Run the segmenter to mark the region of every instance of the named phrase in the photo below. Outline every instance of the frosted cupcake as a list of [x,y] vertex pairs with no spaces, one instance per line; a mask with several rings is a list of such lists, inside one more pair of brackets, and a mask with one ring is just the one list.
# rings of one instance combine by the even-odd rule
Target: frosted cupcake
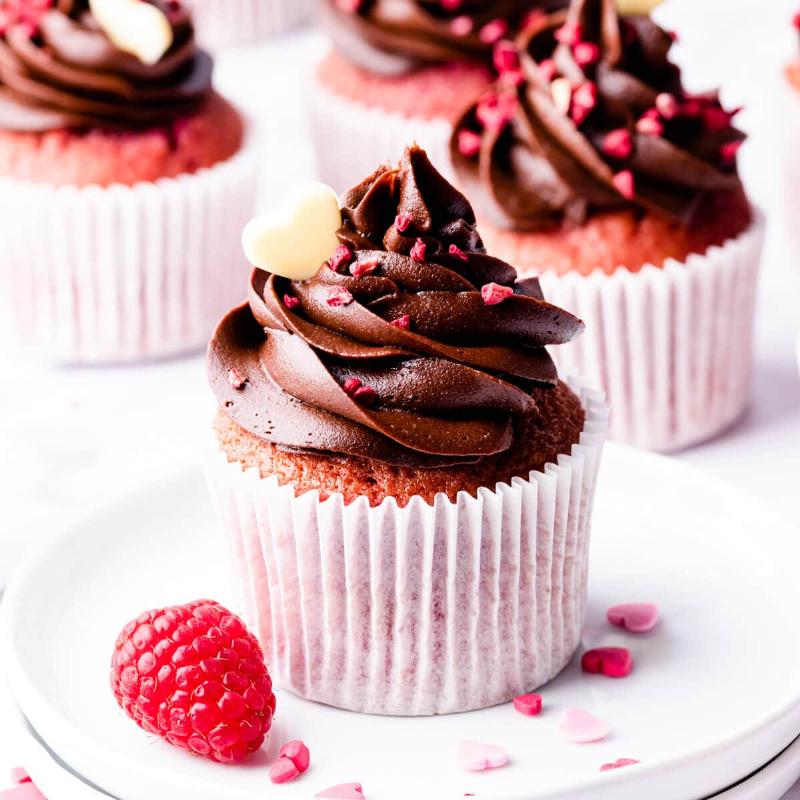
[[495,50],[500,45],[496,58],[502,60],[506,41],[532,13],[565,4],[559,0],[504,0],[497,2],[470,0],[320,0],[322,22],[332,38],[333,49],[314,70],[309,99],[319,172],[323,180],[341,190],[364,177],[375,165],[396,156],[409,141],[416,141],[426,149],[434,165],[448,173],[447,145],[453,123],[466,103],[493,79]]
[[618,17],[613,0],[574,0],[569,9],[533,23],[518,38],[519,60],[464,113],[451,140],[451,152],[459,183],[474,200],[489,250],[514,263],[524,275],[539,275],[547,295],[587,320],[588,335],[553,354],[560,367],[591,376],[606,388],[613,411],[610,433],[614,438],[654,449],[673,450],[717,434],[741,415],[749,399],[752,327],[763,224],[746,199],[737,171],[736,153],[744,138],[715,94],[691,95],[682,88],[680,72],[667,58],[673,38],[646,16]]
[[61,0],[57,3],[17,0],[5,3],[0,31],[0,222],[4,256],[0,265],[0,295],[11,302],[5,316],[20,344],[34,346],[52,358],[73,362],[127,361],[171,355],[202,347],[221,312],[240,296],[236,273],[238,231],[252,212],[257,178],[252,153],[245,148],[245,124],[238,112],[212,89],[210,56],[196,48],[191,20],[180,4],[163,0],[130,4],[116,0]]
[[[305,697],[348,709],[379,714],[416,715],[454,712],[501,703],[552,678],[565,666],[578,645],[584,614],[592,500],[607,415],[602,398],[576,380],[560,381],[544,346],[568,341],[584,327],[573,315],[543,301],[537,281],[518,282],[513,267],[486,254],[469,203],[435,171],[422,149],[411,148],[396,168],[383,167],[342,197],[341,228],[329,232],[335,251],[321,267],[305,263],[307,280],[291,280],[258,269],[252,274],[248,304],[233,310],[220,324],[209,347],[209,375],[220,409],[214,426],[220,451],[209,472],[210,487],[228,533],[246,614],[259,634],[277,683]],[[297,241],[319,231],[305,212]]]

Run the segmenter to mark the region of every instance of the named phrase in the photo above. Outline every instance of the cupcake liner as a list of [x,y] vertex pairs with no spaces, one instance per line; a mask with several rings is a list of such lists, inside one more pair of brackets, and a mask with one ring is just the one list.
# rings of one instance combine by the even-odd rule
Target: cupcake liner
[[570,380],[583,403],[587,418],[579,442],[542,472],[478,491],[476,498],[463,491],[454,503],[440,493],[431,506],[417,496],[401,509],[392,497],[373,508],[363,496],[347,506],[339,493],[321,501],[317,491],[295,496],[294,488],[228,461],[224,453],[216,452],[208,468],[209,486],[228,538],[245,618],[258,634],[276,684],[309,699],[360,712],[408,716],[458,712],[503,703],[550,680],[564,668],[578,646],[585,614],[588,548],[593,497],[608,415],[602,394]]
[[374,171],[377,165],[395,161],[408,145],[416,143],[426,150],[430,159],[439,172],[450,182],[454,179],[449,152],[449,141],[452,131],[452,124],[444,118],[434,120],[410,117],[375,107],[368,107],[329,91],[313,78],[309,83],[306,97],[319,177],[324,182],[341,192],[359,183]]
[[290,31],[308,22],[313,14],[316,0],[190,0],[197,38],[202,45],[210,50],[217,50],[238,44],[255,41]]
[[[772,121],[778,138],[775,145],[778,150],[777,165],[781,173],[771,176],[780,182],[782,203],[775,214],[780,224],[780,232],[785,248],[786,262],[795,269],[800,269],[800,226],[797,221],[800,217],[800,149],[797,144],[800,139],[800,92],[789,84],[788,79],[784,78],[779,87],[773,91],[772,108],[776,110],[775,117]],[[757,168],[763,168],[760,161]]]
[[239,242],[242,228],[254,210],[259,166],[257,152],[247,145],[232,158],[197,173],[131,186],[57,187],[12,179],[0,179],[0,239],[3,256],[0,262],[0,295],[10,302],[4,316],[16,345],[30,347],[51,360],[73,363],[123,362],[166,357],[204,348],[219,317],[241,299],[241,279],[246,267]]
[[665,453],[698,443],[722,432],[741,416],[750,402],[753,327],[760,259],[765,231],[764,217],[757,212],[753,224],[743,234],[701,255],[692,255],[683,263],[669,259],[661,269],[649,264],[635,274],[621,267],[609,276],[598,270],[590,275],[543,273],[539,277],[547,301],[571,311],[586,322],[586,332],[572,342],[553,349],[551,354],[561,372],[581,374],[605,390],[612,409],[608,438]]

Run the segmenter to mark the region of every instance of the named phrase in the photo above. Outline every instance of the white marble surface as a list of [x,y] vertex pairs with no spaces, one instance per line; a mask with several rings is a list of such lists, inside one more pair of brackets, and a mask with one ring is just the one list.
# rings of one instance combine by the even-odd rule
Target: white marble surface
[[[49,368],[6,351],[0,354],[0,587],[24,553],[110,497],[143,480],[152,480],[200,457],[208,441],[208,423],[215,406],[205,383],[203,357],[130,368],[84,369]],[[743,167],[751,194],[771,217],[771,232],[763,279],[756,337],[756,363],[752,410],[724,437],[676,456],[736,485],[800,525],[800,375],[796,350],[800,328],[800,253],[789,253],[784,246],[780,197],[781,132],[788,117],[779,99],[780,65],[796,45],[788,23],[793,7],[791,0],[772,0],[759,4],[745,0],[670,0],[658,13],[681,33],[680,57],[696,87],[723,84],[728,101],[749,104],[741,123],[753,136],[743,152]],[[279,195],[291,181],[313,177],[313,165],[299,96],[308,56],[320,48],[318,37],[298,36],[224,55],[218,77],[224,89],[245,104],[260,124],[264,141],[272,144],[264,197]],[[6,741],[0,725],[0,780],[14,761],[13,742]],[[800,786],[788,798],[800,800]]]

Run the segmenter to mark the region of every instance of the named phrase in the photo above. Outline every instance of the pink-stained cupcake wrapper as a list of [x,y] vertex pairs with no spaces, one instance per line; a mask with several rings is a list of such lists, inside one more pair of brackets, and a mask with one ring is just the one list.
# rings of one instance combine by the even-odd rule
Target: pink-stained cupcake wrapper
[[598,270],[590,275],[541,273],[540,281],[547,300],[576,314],[586,323],[586,331],[571,343],[551,349],[560,372],[580,374],[605,390],[612,410],[608,438],[661,452],[679,450],[717,435],[734,423],[746,410],[751,396],[752,342],[760,259],[765,235],[764,217],[757,211],[754,222],[743,234],[702,254],[690,255],[684,264],[671,259],[661,268],[649,265],[635,274],[621,267],[609,276]]
[[256,41],[288,32],[308,22],[313,14],[316,0],[190,0],[197,38],[201,45],[211,50],[219,50],[233,45]]
[[241,231],[255,209],[259,164],[258,149],[247,144],[233,158],[197,173],[131,186],[56,187],[11,179],[0,179],[0,244],[0,297],[10,302],[3,315],[14,345],[58,363],[120,363],[168,357],[204,348],[219,318],[242,298],[242,279],[247,267],[240,245]]
[[225,454],[217,452],[208,467],[208,483],[231,547],[235,581],[242,595],[242,611],[263,645],[276,684],[311,700],[361,712],[408,716],[458,712],[503,703],[550,680],[565,667],[579,644],[586,606],[587,565],[593,498],[608,416],[603,396],[578,381],[569,381],[582,400],[587,418],[579,442],[542,472],[479,490],[475,498],[463,491],[454,503],[440,493],[431,506],[417,496],[401,509],[392,497],[373,508],[363,496],[347,506],[339,494],[320,501],[318,491],[295,496],[294,488],[227,461]]
[[364,105],[334,93],[321,85],[318,81],[310,79],[306,96],[319,178],[340,192],[360,183],[365,177],[373,173],[377,165],[396,162],[407,146],[415,143],[425,149],[431,161],[444,177],[452,181],[454,177],[449,154],[449,142],[453,125],[445,118],[433,120],[409,117],[402,114]]

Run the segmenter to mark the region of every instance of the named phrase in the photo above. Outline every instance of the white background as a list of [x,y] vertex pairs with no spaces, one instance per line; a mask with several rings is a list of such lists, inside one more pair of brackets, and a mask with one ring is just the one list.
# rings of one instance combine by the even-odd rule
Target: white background
[[[722,85],[727,103],[748,105],[739,122],[752,136],[742,153],[742,169],[752,197],[769,215],[771,228],[763,278],[756,335],[756,363],[752,409],[726,436],[676,456],[729,481],[800,525],[800,378],[796,348],[800,327],[800,253],[787,247],[781,199],[787,133],[794,134],[793,148],[800,150],[800,101],[785,93],[780,82],[782,65],[800,51],[800,42],[789,24],[794,7],[791,0],[728,0],[669,0],[659,11],[662,20],[681,34],[675,57],[684,65],[688,82],[696,89]],[[200,457],[208,442],[208,424],[215,405],[205,382],[203,357],[133,368],[89,369],[46,368],[0,350],[0,587],[21,555],[94,506],[144,480],[150,481]],[[307,64],[324,46],[318,37],[305,35],[225,54],[219,59],[218,82],[224,91],[245,105],[259,121],[267,150],[266,198],[277,200],[294,181],[315,177],[300,100]],[[14,760],[14,749],[0,725],[0,787]],[[800,800],[800,787],[789,797]]]

